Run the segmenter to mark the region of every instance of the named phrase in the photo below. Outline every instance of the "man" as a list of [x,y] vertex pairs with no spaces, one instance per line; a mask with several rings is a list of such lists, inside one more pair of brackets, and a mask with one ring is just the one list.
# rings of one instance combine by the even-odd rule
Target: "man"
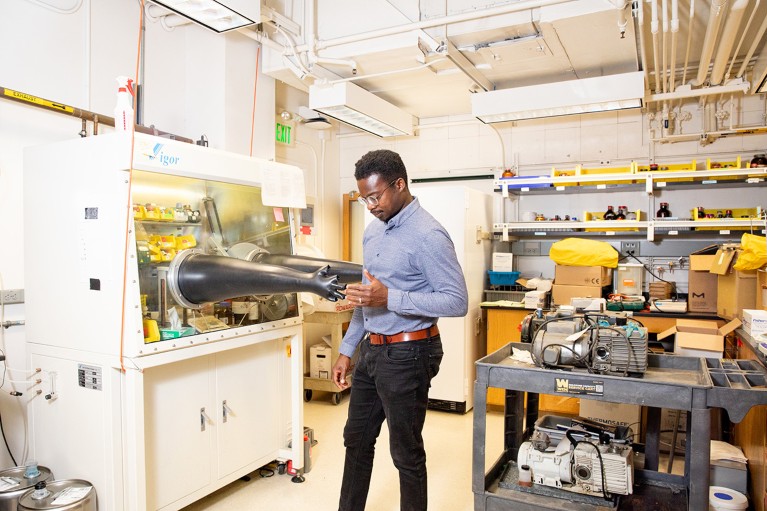
[[386,150],[368,152],[355,165],[355,175],[360,194],[359,199],[377,219],[366,228],[363,238],[364,282],[347,286],[347,297],[356,308],[332,370],[333,381],[340,390],[350,387],[345,379],[350,369],[352,356],[359,344],[359,359],[354,371],[347,423],[344,430],[346,454],[339,511],[362,511],[365,507],[372,471],[375,443],[385,418],[390,434],[390,452],[399,474],[401,510],[423,511],[427,509],[426,457],[422,435],[431,379],[437,374],[443,354],[437,323],[438,317],[466,315],[468,306],[467,287],[451,240],[445,229],[423,208],[409,190],[406,169],[398,153]]

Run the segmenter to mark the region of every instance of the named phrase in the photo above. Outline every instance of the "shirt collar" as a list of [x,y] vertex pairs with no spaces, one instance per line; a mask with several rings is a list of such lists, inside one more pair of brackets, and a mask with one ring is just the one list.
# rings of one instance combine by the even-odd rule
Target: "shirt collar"
[[413,214],[420,209],[420,204],[417,197],[413,197],[413,200],[399,211],[396,215],[388,220],[386,224],[386,229],[391,229],[399,226],[409,219]]

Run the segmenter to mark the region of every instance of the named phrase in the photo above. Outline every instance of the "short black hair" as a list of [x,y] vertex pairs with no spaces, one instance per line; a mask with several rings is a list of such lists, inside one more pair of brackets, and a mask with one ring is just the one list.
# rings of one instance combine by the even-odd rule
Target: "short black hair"
[[407,185],[408,180],[406,168],[399,154],[393,151],[384,149],[371,151],[362,156],[355,164],[355,172],[354,176],[356,180],[364,179],[374,174],[378,174],[385,182],[392,182],[400,178],[404,180]]

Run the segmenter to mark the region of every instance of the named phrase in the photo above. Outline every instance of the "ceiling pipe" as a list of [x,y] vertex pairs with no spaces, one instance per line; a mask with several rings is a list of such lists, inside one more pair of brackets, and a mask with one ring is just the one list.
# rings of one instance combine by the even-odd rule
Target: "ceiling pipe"
[[661,6],[662,12],[662,32],[663,30],[662,39],[662,74],[661,76],[663,92],[668,92],[667,83],[668,85],[667,68],[668,40],[669,25],[668,14],[668,6],[667,4],[668,0],[662,0]]
[[649,69],[646,53],[646,48],[647,44],[645,40],[644,29],[644,11],[643,7],[644,1],[640,0],[635,4],[637,5],[636,16],[638,26],[637,27],[637,31],[639,35],[640,51],[640,56],[642,67],[644,73],[646,90],[650,90],[651,86],[650,82]]
[[753,42],[747,53],[737,74],[736,77],[740,78],[744,75],[748,65],[767,29],[767,17],[765,17],[757,33],[754,38]]
[[263,46],[268,47],[282,54],[287,51],[285,46],[269,38],[265,33],[261,32],[256,32],[247,28],[242,28],[237,30],[237,32],[262,44]]
[[655,88],[655,92],[658,93],[662,92],[660,81],[659,48],[659,31],[658,8],[658,0],[652,0],[651,5],[651,31],[653,38],[654,66]]
[[[570,2],[572,0],[520,0],[516,2],[496,7],[441,17],[357,34],[317,42],[315,50],[320,50],[335,46],[353,43],[418,30],[496,16]],[[307,51],[309,47],[305,44],[297,47],[299,51]]]
[[689,57],[691,46],[692,29],[694,17],[694,12],[695,0],[690,0],[690,6],[688,28],[687,43],[686,47],[685,60],[683,70],[683,74],[681,83],[687,83],[687,73],[688,67]]
[[746,94],[750,89],[750,83],[741,81],[738,83],[711,87],[699,89],[694,89],[678,90],[675,92],[646,95],[644,99],[646,103],[670,101],[677,100],[695,98],[702,98],[713,95],[739,93]]
[[618,24],[618,29],[622,40],[625,36],[625,34],[628,23],[628,19],[625,10],[625,5],[619,8],[619,12],[618,17],[619,17]]
[[677,43],[679,28],[678,5],[678,0],[672,0],[671,7],[671,47],[670,64],[669,87],[669,91],[672,92],[675,90],[675,83]]
[[761,0],[756,0],[755,3],[745,27],[741,32],[741,37],[737,46],[735,50],[732,54],[731,60],[724,77],[725,81],[729,79],[731,75],[731,72],[746,36],[751,25],[755,17],[757,11],[760,5]]
[[713,63],[710,82],[713,86],[721,83],[723,78],[725,69],[737,37],[740,25],[750,0],[735,0],[731,7],[730,12],[727,17]]
[[725,15],[724,10],[728,0],[712,0],[710,9],[710,13],[700,58],[697,76],[689,83],[693,86],[700,86],[705,82],[708,71],[709,65],[711,61],[717,37],[721,23]]
[[171,30],[176,27],[194,23],[191,20],[172,12],[165,8],[152,3],[147,3],[145,9],[146,18],[153,22],[159,22],[167,30]]

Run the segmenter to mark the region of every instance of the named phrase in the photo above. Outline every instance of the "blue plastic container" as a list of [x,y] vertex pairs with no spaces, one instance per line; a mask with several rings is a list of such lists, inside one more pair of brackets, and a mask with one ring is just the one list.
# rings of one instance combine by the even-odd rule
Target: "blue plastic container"
[[515,284],[520,275],[520,272],[497,272],[488,270],[489,280],[490,278],[490,284],[494,286],[510,286]]

